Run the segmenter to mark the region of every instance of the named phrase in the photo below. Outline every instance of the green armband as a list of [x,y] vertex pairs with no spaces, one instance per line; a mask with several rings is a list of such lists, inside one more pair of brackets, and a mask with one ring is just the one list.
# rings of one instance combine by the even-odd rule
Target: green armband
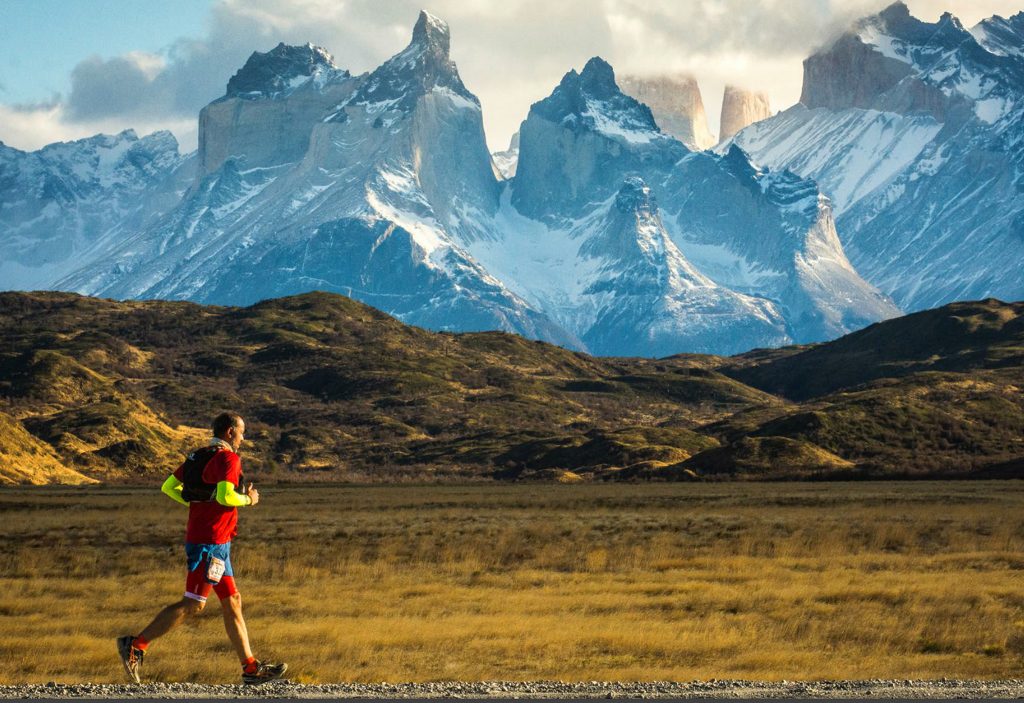
[[246,506],[251,504],[251,499],[247,496],[236,492],[235,487],[230,481],[222,481],[217,484],[217,490],[216,499],[219,504],[228,507],[237,507]]
[[161,488],[161,491],[173,500],[187,506],[189,503],[182,496],[183,483],[172,474],[166,479]]

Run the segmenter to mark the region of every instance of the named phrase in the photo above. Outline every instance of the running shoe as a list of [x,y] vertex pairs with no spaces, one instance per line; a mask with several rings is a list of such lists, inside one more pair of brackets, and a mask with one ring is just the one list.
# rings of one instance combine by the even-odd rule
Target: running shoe
[[274,680],[278,679],[283,676],[287,669],[287,664],[283,663],[275,664],[270,664],[257,661],[256,669],[250,673],[243,671],[242,678],[244,684],[252,685],[265,683]]
[[126,635],[121,637],[117,638],[117,646],[119,655],[126,672],[133,682],[137,684],[141,683],[140,678],[140,673],[145,653],[144,651],[134,647],[134,637],[130,635]]

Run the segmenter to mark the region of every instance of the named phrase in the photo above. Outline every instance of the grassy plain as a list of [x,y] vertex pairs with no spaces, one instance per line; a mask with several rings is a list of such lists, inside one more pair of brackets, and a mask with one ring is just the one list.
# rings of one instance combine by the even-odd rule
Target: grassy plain
[[[627,680],[1003,677],[1024,677],[1024,483],[1004,482],[753,484],[374,486],[266,486],[263,505],[243,512],[233,558],[257,655],[289,660],[297,682],[514,679]],[[184,511],[152,488],[4,489],[0,497],[0,683],[118,681],[123,678],[112,638],[141,628],[160,606],[181,597]],[[152,681],[233,682],[238,672],[214,601],[197,620],[152,645],[144,674]]]

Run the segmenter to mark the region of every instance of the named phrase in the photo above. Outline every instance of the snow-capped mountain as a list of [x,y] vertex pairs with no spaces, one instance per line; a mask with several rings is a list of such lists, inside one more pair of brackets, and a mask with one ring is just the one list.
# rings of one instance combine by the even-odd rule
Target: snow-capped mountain
[[666,231],[650,189],[639,176],[626,178],[615,198],[580,247],[581,257],[597,264],[594,280],[582,292],[582,298],[595,313],[593,322],[583,335],[585,344],[606,354],[619,355],[634,353],[640,340],[653,356],[669,355],[679,348],[734,354],[745,348],[779,346],[788,340],[785,321],[775,304],[765,299],[744,295],[718,285],[701,273],[683,256]]
[[594,203],[605,201],[618,191],[625,176],[655,170],[666,172],[678,161],[690,152],[682,143],[660,131],[649,107],[621,92],[616,84],[613,70],[607,62],[597,57],[591,59],[580,73],[570,70],[549,97],[534,104],[520,130],[520,147],[516,179],[512,185],[512,203],[521,214],[553,224],[563,224],[586,215]]
[[247,304],[264,298],[317,289],[342,292],[413,323],[437,329],[506,329],[576,347],[581,343],[514,295],[469,257],[459,244],[484,235],[498,203],[498,188],[484,140],[478,100],[464,87],[449,56],[448,28],[424,12],[415,26],[410,45],[372,73],[355,78],[335,66],[329,55],[317,47],[283,47],[253,56],[231,81],[227,94],[204,109],[200,119],[200,177],[180,204],[154,227],[139,230],[101,264],[89,265],[58,282],[59,287],[116,297],[184,298],[204,302]]
[[968,31],[948,12],[933,24],[915,19],[903,3],[895,3],[879,14],[861,20],[835,42],[805,61],[802,104],[741,131],[734,139],[759,163],[790,170],[818,181],[838,212],[838,232],[856,270],[907,310],[924,309],[957,300],[993,297],[1016,300],[1024,297],[1024,280],[1019,263],[1024,257],[1024,181],[1024,59],[1021,55],[1024,12],[1009,19],[994,17]]
[[982,21],[969,30],[978,42],[990,53],[1002,56],[1009,56],[1024,57],[1024,11],[1008,19],[997,15]]
[[0,144],[0,287],[7,289],[50,288],[59,276],[99,257],[127,233],[142,229],[163,213],[173,208],[191,181],[195,164],[194,159],[179,155],[177,142],[170,132],[158,132],[140,139],[131,129],[114,136],[101,135],[72,142],[52,144],[30,154]]
[[[579,74],[571,70],[548,98],[535,104],[521,130],[518,173],[511,185],[511,203],[517,212],[548,227],[547,240],[556,240],[566,232],[576,238],[593,229],[593,216],[619,192],[625,179],[639,175],[661,205],[661,216],[668,236],[688,263],[724,291],[768,298],[785,321],[788,337],[801,342],[825,339],[899,313],[892,303],[859,278],[847,260],[836,234],[828,201],[820,195],[814,183],[789,173],[756,168],[737,147],[724,156],[688,150],[682,143],[658,131],[649,108],[619,91],[610,65],[594,57]],[[551,313],[584,339],[595,336],[560,313]],[[473,252],[486,263],[495,257]],[[519,290],[529,300],[529,291]]]
[[518,131],[511,137],[509,146],[506,150],[493,153],[492,157],[496,171],[501,178],[506,180],[515,176],[517,167],[519,148],[519,133]]
[[[315,289],[342,292],[417,325],[450,330],[502,329],[599,354],[662,355],[686,351],[733,353],[754,347],[827,339],[899,312],[852,269],[836,236],[830,203],[812,182],[785,170],[757,167],[739,147],[724,153],[694,152],[659,128],[649,107],[620,91],[611,66],[597,57],[565,76],[549,97],[533,105],[510,151],[516,151],[503,177],[486,149],[479,100],[465,87],[450,56],[450,33],[443,21],[421,12],[408,46],[372,72],[354,77],[319,47],[279,45],[267,53],[255,53],[229,81],[225,95],[201,110],[199,151],[188,158],[154,147],[167,136],[113,138],[153,143],[153,157],[80,157],[96,171],[95,202],[126,203],[110,210],[98,236],[87,232],[71,266],[37,266],[39,285],[120,298],[172,298],[233,305]],[[26,262],[46,241],[26,218],[47,205],[28,198],[12,216],[10,233],[0,233],[0,246],[20,251]],[[4,173],[31,173],[43,152],[4,154]],[[141,169],[121,196],[107,174],[116,160]],[[62,228],[72,232],[83,208],[73,204],[53,213]],[[23,287],[10,277],[0,287]]]
[[229,80],[225,96],[204,107],[199,115],[199,136],[200,178],[214,172],[232,157],[245,159],[246,168],[264,168],[299,162],[306,153],[314,127],[324,119],[324,112],[352,93],[357,82],[348,71],[336,67],[331,56],[321,48],[310,45],[296,47],[280,44],[268,53],[254,53],[240,70]]

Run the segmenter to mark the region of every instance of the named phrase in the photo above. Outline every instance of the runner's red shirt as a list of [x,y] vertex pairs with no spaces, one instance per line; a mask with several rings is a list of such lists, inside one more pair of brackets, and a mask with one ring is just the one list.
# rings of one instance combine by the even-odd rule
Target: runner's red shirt
[[[189,515],[186,533],[186,542],[198,544],[221,544],[229,542],[237,533],[237,508],[223,506],[214,500],[209,502],[193,502],[189,504]],[[222,481],[229,481],[238,489],[241,476],[241,458],[234,452],[227,449],[220,449],[209,461],[203,470],[202,481],[215,485]],[[184,464],[173,473],[178,480],[183,481]]]

